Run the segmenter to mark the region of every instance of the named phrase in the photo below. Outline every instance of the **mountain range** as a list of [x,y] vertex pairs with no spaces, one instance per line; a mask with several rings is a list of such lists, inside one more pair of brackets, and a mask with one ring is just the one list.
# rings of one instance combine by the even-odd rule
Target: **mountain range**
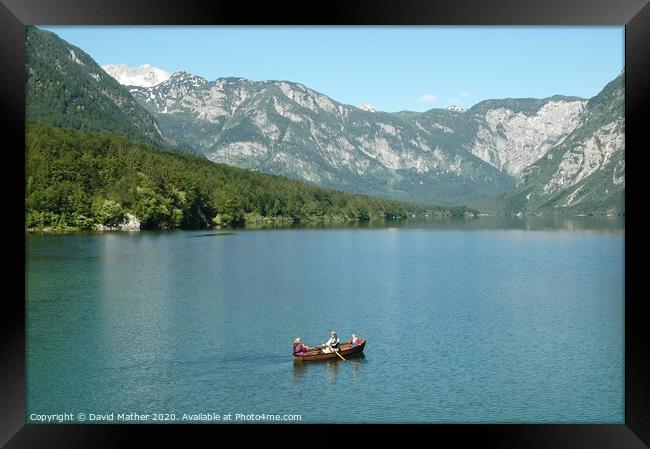
[[30,28],[28,32],[28,118],[61,126],[123,134],[203,155],[207,159],[261,172],[282,175],[331,188],[418,203],[471,206],[501,212],[623,213],[624,209],[624,94],[623,73],[592,98],[562,97],[485,100],[468,109],[434,109],[424,112],[404,111],[392,113],[378,111],[366,104],[357,107],[339,102],[304,85],[289,81],[253,81],[243,78],[225,77],[210,81],[183,71],[172,74],[146,64],[134,70],[122,65],[98,66],[89,55],[48,32]]

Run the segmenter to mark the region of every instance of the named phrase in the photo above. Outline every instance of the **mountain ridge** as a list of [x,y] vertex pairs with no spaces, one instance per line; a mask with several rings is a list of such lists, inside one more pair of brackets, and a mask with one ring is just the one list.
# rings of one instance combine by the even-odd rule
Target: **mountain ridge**
[[[403,111],[393,113],[367,110],[338,102],[302,84],[279,80],[253,81],[240,77],[221,77],[211,81],[198,77],[199,82],[180,88],[177,84],[192,77],[188,72],[177,72],[166,82],[151,88],[131,88],[133,96],[162,123],[176,143],[202,152],[211,160],[306,180],[329,187],[340,186],[345,189],[404,200],[448,204],[459,202],[474,206],[489,202],[514,187],[521,171],[539,158],[573,130],[586,100],[580,97],[557,95],[541,99],[483,100],[467,110],[433,108],[423,112]],[[505,135],[508,128],[496,123],[505,119],[512,125],[511,135]],[[536,127],[539,135],[525,136],[526,132]],[[339,165],[341,160],[350,162],[347,170]],[[491,116],[505,110],[507,117]],[[338,146],[324,150],[333,140]],[[442,185],[450,182],[460,189]],[[562,126],[551,126],[552,121]]]
[[[433,108],[423,112],[407,111],[391,112],[379,111],[367,105],[361,108],[341,103],[303,84],[279,80],[254,81],[241,77],[221,77],[211,81],[184,71],[172,72],[167,79],[150,86],[121,85],[98,66],[86,53],[58,38],[58,52],[32,51],[37,57],[28,60],[28,118],[84,130],[111,132],[152,141],[201,155],[209,160],[270,174],[276,174],[310,182],[324,187],[424,204],[463,205],[491,210],[533,213],[538,210],[569,211],[586,196],[573,190],[573,199],[550,209],[545,204],[549,201],[530,201],[535,195],[520,197],[521,190],[549,189],[545,184],[553,180],[532,174],[535,170],[550,169],[542,164],[580,137],[598,139],[571,151],[586,160],[596,146],[617,160],[616,174],[624,180],[623,126],[618,122],[609,128],[595,127],[589,123],[602,122],[608,114],[622,114],[612,103],[621,103],[624,92],[598,95],[590,99],[561,95],[542,98],[513,98],[484,100],[465,110],[458,108]],[[62,104],[92,109],[82,114],[50,105],[56,83],[64,84]],[[594,170],[572,171],[570,176],[597,179],[607,167],[600,166]],[[595,184],[606,195],[620,183],[612,173],[610,185],[603,181]],[[47,77],[32,77],[48,65],[41,60],[45,52],[49,66],[64,67],[61,73],[45,70]],[[624,210],[623,205],[603,208],[596,196],[586,203],[595,210]],[[573,185],[568,179],[557,184],[558,189]],[[602,198],[602,203],[615,203],[614,199]],[[91,67],[103,73],[88,73]],[[588,190],[592,184],[585,182],[583,188]],[[99,110],[93,110],[96,103],[101,103]],[[93,82],[101,84],[99,92]]]
[[606,85],[600,93],[588,101],[580,125],[562,142],[552,148],[544,157],[527,167],[515,190],[504,197],[508,209],[515,209],[522,213],[543,212],[553,212],[559,209],[581,214],[600,213],[615,215],[624,213],[625,164],[624,153],[624,90],[623,73]]
[[26,28],[26,63],[27,67],[26,116],[28,120],[39,121],[54,125],[94,132],[110,132],[160,146],[164,146],[164,137],[155,118],[137,103],[128,90],[110,76],[86,53],[81,49],[68,43],[53,33],[30,26]]

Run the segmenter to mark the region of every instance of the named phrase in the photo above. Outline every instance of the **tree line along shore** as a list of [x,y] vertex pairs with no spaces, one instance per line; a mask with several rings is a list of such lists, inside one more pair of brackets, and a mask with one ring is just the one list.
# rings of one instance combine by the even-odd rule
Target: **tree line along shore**
[[464,207],[424,206],[322,188],[304,182],[215,163],[196,156],[167,152],[111,134],[88,133],[34,122],[29,122],[26,131],[26,228],[31,231],[54,231],[124,229],[196,229],[214,227],[279,227],[314,224],[345,224],[441,217],[461,217],[476,216],[477,211]]

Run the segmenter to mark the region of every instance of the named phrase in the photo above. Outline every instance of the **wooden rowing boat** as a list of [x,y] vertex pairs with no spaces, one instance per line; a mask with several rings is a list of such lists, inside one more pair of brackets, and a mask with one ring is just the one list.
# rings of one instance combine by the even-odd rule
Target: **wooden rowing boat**
[[[313,348],[308,350],[302,356],[294,355],[294,361],[318,361],[334,359],[341,360],[336,353],[321,353],[320,349]],[[367,340],[361,340],[361,343],[354,348],[351,343],[340,343],[338,355],[339,354],[345,358],[352,357],[362,354]]]

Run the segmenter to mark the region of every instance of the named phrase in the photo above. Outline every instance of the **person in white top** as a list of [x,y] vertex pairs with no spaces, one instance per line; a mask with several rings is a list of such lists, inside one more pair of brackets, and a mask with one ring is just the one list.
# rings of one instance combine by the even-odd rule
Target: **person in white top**
[[340,341],[335,331],[333,330],[330,335],[330,337],[327,341],[323,343],[322,352],[325,353],[331,353],[339,350],[339,347]]

